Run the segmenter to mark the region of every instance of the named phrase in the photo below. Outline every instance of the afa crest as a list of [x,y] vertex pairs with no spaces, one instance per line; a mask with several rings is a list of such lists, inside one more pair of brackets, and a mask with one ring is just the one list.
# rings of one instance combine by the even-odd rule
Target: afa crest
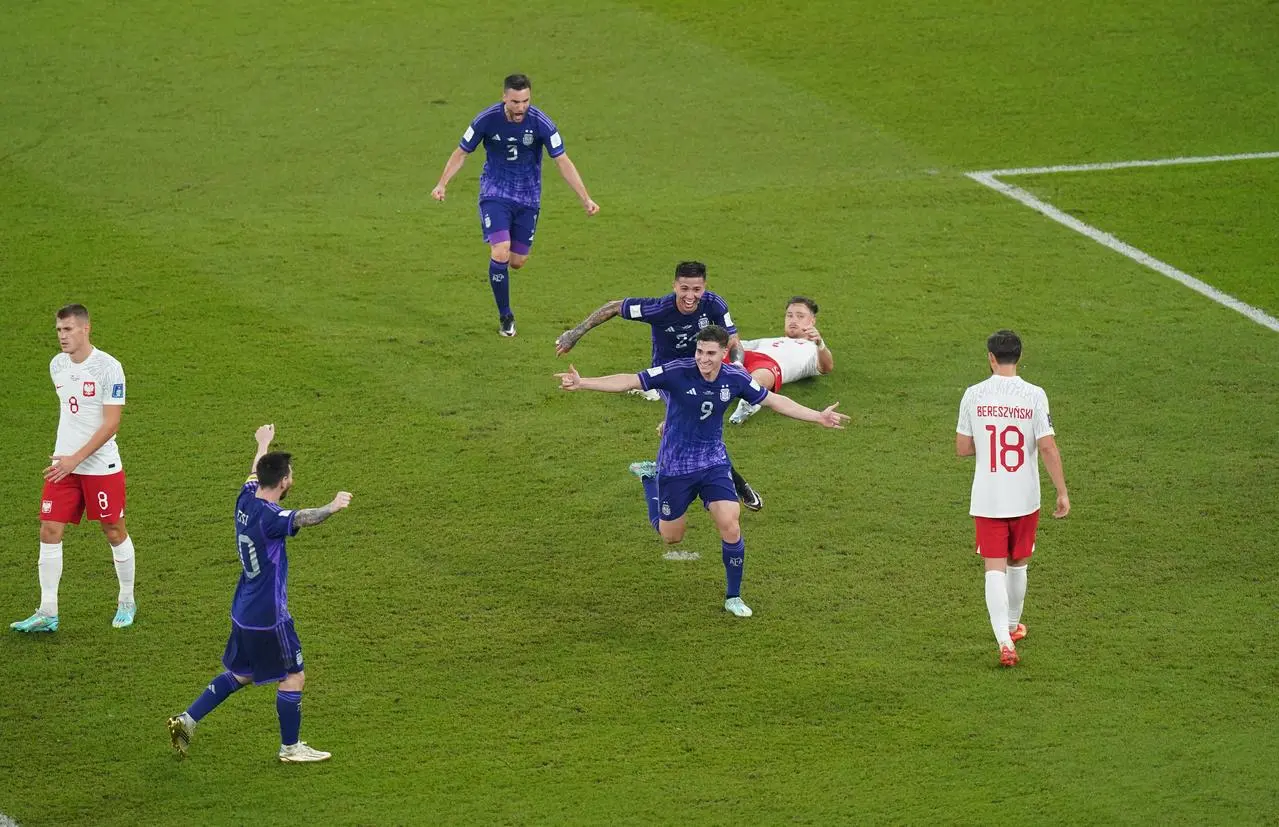
[[726,386],[721,386],[719,391],[719,395],[720,401],[727,403],[731,398],[731,393],[730,389]]
[[535,138],[532,132],[525,132],[522,139],[523,146],[529,147],[533,145]]

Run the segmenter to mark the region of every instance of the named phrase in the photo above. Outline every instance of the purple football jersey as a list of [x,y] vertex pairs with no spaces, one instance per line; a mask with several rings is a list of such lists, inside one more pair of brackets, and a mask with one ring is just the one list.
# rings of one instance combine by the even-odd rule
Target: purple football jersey
[[695,337],[701,330],[713,324],[722,327],[731,335],[737,332],[724,299],[713,292],[707,291],[702,294],[698,307],[692,314],[684,314],[678,310],[674,293],[654,298],[625,298],[622,304],[620,318],[648,323],[652,330],[652,365],[660,365],[673,360],[691,357],[695,352]]
[[287,582],[288,562],[285,547],[285,539],[298,533],[293,510],[283,510],[278,504],[256,497],[259,483],[253,474],[242,488],[236,503],[236,542],[242,570],[233,599],[231,612],[232,620],[241,627],[252,629],[271,629],[290,619],[287,607]]
[[685,358],[652,367],[638,374],[643,389],[662,389],[668,394],[665,425],[657,460],[658,473],[669,476],[682,475],[729,462],[722,436],[722,417],[734,399],[742,398],[751,404],[760,404],[769,393],[743,369],[733,364],[722,364],[714,381],[703,379],[694,358]]
[[542,152],[544,148],[552,159],[565,153],[563,141],[554,123],[536,107],[529,107],[521,124],[507,120],[503,104],[499,102],[478,114],[464,133],[458,146],[469,154],[483,144],[487,153],[480,179],[479,200],[498,199],[536,209],[540,208]]

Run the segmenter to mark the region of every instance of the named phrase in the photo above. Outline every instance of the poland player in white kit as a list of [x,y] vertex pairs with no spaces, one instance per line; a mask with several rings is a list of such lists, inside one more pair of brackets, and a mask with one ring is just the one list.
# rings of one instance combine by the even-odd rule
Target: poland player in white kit
[[[782,385],[808,378],[830,373],[834,368],[833,356],[815,326],[818,305],[809,298],[797,296],[788,300],[784,321],[784,336],[750,340],[742,342],[744,352],[743,365],[758,383],[774,392],[779,392]],[[731,424],[741,424],[761,408],[742,399],[730,419]]]
[[1027,566],[1035,545],[1041,498],[1038,459],[1040,453],[1056,489],[1055,519],[1067,516],[1070,505],[1045,391],[1015,375],[1022,347],[1019,336],[1005,329],[988,337],[987,348],[992,377],[967,389],[961,403],[957,427],[956,454],[977,457],[969,510],[974,519],[978,552],[985,562],[985,594],[989,616],[1000,650],[1000,665],[1013,667],[1019,660],[1014,643],[1026,636],[1026,628],[1020,621],[1026,590]]
[[112,626],[119,628],[132,625],[137,610],[134,595],[135,563],[134,548],[124,523],[125,482],[122,462],[115,439],[126,397],[124,373],[119,361],[89,343],[89,313],[83,305],[72,304],[56,313],[56,329],[62,351],[50,362],[50,376],[61,407],[55,450],[45,471],[40,513],[41,525],[38,570],[41,589],[41,607],[30,617],[9,626],[19,632],[55,632],[59,624],[58,590],[62,569],[62,539],[66,523],[79,523],[87,510],[89,519],[100,523],[110,545],[119,583],[117,610]]

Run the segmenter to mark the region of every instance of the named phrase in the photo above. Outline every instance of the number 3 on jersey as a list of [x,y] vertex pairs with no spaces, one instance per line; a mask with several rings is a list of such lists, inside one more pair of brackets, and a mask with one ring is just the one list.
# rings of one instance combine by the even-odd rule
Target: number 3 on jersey
[[507,161],[517,161],[519,149],[517,144],[511,143],[507,145],[508,156]]
[[[1025,463],[1025,436],[1018,427],[1010,425],[999,431],[995,425],[986,425],[985,428],[989,435],[990,470],[993,474],[1001,465],[1007,472],[1015,472]],[[1009,463],[1009,455],[1013,458],[1014,462]]]
[[248,536],[239,533],[237,537],[239,554],[247,578],[252,579],[260,574],[260,568],[254,543]]

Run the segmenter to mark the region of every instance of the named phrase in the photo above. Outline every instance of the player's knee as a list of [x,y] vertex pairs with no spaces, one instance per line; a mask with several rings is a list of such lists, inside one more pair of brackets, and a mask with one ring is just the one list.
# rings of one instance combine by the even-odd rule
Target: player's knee
[[121,544],[127,538],[128,534],[122,521],[115,523],[103,523],[102,528],[107,539],[112,546]]
[[720,526],[721,539],[725,542],[732,544],[737,542],[741,539],[740,524],[738,520],[734,520],[730,523],[725,523]]
[[659,526],[659,532],[663,542],[670,546],[679,543],[683,538],[685,531],[684,526]]
[[506,263],[511,261],[510,242],[499,242],[491,246],[490,252],[492,260],[501,263]]
[[524,266],[528,259],[528,255],[515,254],[511,254],[509,262],[510,268],[518,270]]
[[279,689],[283,691],[295,692],[302,691],[305,681],[304,672],[300,672],[288,674],[285,679],[280,682]]
[[64,534],[65,524],[56,522],[42,521],[40,525],[40,542],[48,544],[55,544],[61,542]]

